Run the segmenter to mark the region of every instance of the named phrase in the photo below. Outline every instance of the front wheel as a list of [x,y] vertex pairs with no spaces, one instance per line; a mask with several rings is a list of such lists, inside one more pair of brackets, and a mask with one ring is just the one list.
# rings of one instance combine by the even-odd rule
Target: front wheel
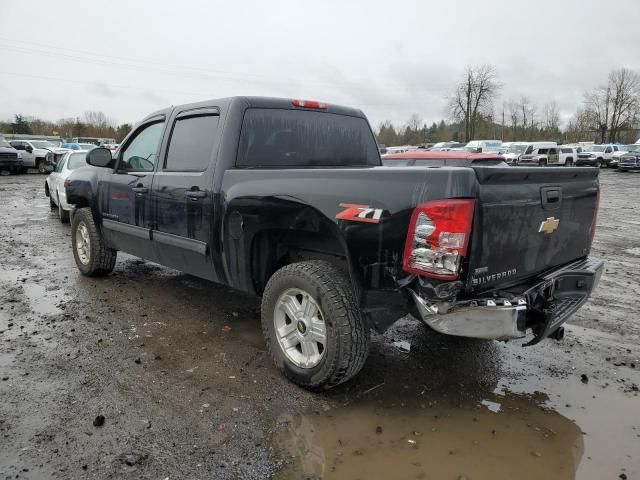
[[73,217],[72,228],[72,247],[75,261],[78,268],[83,275],[90,276],[103,276],[109,274],[115,266],[117,254],[117,250],[106,247],[101,233],[94,221],[92,213],[90,208],[81,208],[76,211]]
[[263,295],[261,310],[262,329],[268,348],[276,366],[289,380],[312,391],[328,390],[350,379],[358,373],[366,361],[369,345],[369,330],[360,312],[349,278],[335,265],[322,261],[308,261],[288,265],[280,269],[269,279]]
[[545,159],[540,159],[538,163],[539,166],[542,167],[546,166],[547,164],[547,160]]
[[44,159],[38,159],[37,162],[36,166],[38,170],[39,173],[43,174],[47,173],[47,169],[46,160]]
[[573,165],[573,159],[567,159],[565,162],[565,166],[568,167],[572,167]]

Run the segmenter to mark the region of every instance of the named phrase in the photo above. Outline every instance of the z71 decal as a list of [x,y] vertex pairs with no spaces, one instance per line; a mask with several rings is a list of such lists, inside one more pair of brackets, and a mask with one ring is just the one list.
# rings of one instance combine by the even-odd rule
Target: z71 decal
[[367,205],[351,204],[342,203],[338,205],[344,208],[344,210],[338,213],[335,218],[338,219],[362,222],[371,223],[379,223],[384,209],[375,209]]

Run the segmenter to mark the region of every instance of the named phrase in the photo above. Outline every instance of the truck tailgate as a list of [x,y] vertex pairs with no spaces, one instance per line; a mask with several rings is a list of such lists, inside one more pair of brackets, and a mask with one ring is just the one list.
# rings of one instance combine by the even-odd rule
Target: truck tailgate
[[466,290],[482,290],[509,286],[535,276],[552,268],[586,256],[590,251],[598,200],[598,168],[474,167],[478,183],[477,201],[466,270]]

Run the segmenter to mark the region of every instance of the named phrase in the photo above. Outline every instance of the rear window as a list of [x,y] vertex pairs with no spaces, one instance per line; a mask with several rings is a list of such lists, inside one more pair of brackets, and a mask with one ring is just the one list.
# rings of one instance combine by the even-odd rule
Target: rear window
[[310,166],[325,167],[377,166],[381,164],[376,142],[367,121],[363,118],[319,112],[278,109],[248,109],[244,115],[236,166],[243,167],[305,167]]

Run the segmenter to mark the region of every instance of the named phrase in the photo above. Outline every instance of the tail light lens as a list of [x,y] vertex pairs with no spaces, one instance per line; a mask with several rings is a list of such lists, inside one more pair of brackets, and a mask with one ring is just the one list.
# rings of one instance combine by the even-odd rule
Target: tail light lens
[[313,109],[320,109],[325,110],[329,107],[326,103],[310,100],[292,99],[292,105],[297,107]]
[[438,279],[447,280],[454,280],[458,278],[461,263],[467,251],[475,204],[475,200],[469,199],[452,199],[425,202],[416,207],[412,215],[406,241],[403,259],[403,269],[407,272]]

